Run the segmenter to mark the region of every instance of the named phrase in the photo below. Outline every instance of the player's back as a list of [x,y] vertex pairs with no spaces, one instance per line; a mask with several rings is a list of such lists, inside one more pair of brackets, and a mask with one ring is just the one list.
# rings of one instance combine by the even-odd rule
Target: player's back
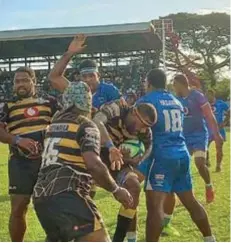
[[155,157],[160,153],[162,157],[181,158],[187,151],[183,135],[183,130],[182,126],[183,120],[183,108],[179,101],[170,93],[166,91],[153,91],[140,98],[139,102],[145,102],[153,104],[155,106],[157,113],[157,120],[156,124],[152,127],[153,137],[153,150]]
[[211,104],[211,106],[215,116],[218,123],[219,124],[223,122],[224,118],[226,112],[228,111],[229,107],[223,100],[217,99],[215,100],[217,101],[213,104]]

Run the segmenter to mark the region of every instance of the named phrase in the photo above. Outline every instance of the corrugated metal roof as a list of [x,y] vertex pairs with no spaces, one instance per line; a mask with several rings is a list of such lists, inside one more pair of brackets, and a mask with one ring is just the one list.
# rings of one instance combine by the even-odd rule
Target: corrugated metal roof
[[141,33],[150,32],[150,28],[151,22],[142,22],[140,23],[131,23],[125,24],[109,25],[97,26],[75,27],[54,28],[32,29],[19,30],[7,31],[0,31],[0,41],[12,41],[19,40],[40,39],[52,38],[67,37],[72,37],[78,33],[82,33],[88,36],[92,36],[109,35],[118,34]]

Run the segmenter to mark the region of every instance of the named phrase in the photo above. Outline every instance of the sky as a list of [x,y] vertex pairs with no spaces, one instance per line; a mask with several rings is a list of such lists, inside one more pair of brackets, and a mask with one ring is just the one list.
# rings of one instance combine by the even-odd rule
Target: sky
[[214,11],[217,12],[230,12],[230,4],[229,0],[159,0],[161,1],[153,0],[86,0],[82,1],[78,0],[0,0],[0,30],[30,29],[37,28],[62,27],[75,26],[84,26],[101,25],[127,23],[149,21],[153,19],[157,19],[161,16],[165,16],[171,13],[184,12],[191,12],[201,14],[206,14]]

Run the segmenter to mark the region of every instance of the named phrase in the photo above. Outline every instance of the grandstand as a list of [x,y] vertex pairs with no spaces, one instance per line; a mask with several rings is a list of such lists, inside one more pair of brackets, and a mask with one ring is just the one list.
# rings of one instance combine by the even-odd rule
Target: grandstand
[[48,91],[49,89],[45,81],[47,76],[47,72],[52,66],[57,59],[64,51],[73,37],[78,33],[84,33],[87,37],[87,48],[69,66],[70,69],[67,74],[72,80],[73,76],[73,67],[77,67],[80,61],[87,58],[93,58],[98,62],[102,75],[105,80],[116,80],[118,85],[123,87],[123,82],[129,84],[128,79],[136,83],[140,81],[141,73],[151,66],[158,66],[162,43],[158,35],[151,22],[144,22],[140,23],[113,25],[81,27],[54,28],[8,31],[1,31],[0,36],[0,100],[5,100],[9,98],[11,93],[13,71],[20,66],[29,66],[36,70],[36,74],[38,79],[38,89]]

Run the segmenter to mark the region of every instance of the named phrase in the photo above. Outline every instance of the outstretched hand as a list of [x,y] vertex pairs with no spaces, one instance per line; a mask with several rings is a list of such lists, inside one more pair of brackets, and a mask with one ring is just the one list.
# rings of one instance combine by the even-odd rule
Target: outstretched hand
[[68,52],[75,53],[79,53],[84,49],[86,48],[85,42],[86,40],[86,36],[82,34],[77,34],[79,35],[76,35],[70,44],[68,48]]

